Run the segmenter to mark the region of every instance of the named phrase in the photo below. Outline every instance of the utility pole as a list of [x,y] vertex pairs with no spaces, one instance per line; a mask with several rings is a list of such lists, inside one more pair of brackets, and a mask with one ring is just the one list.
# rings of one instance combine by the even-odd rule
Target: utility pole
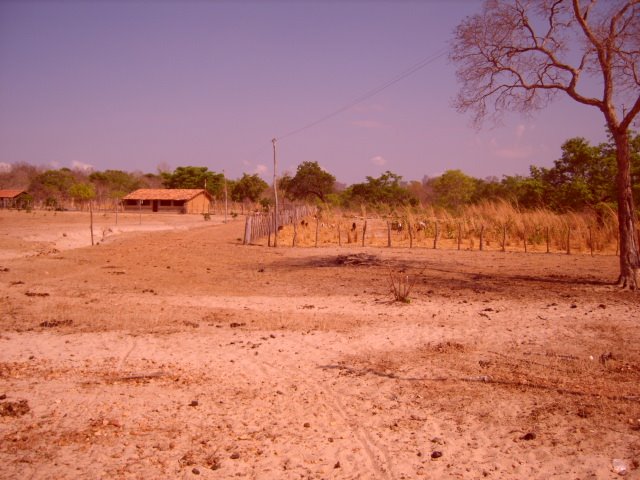
[[278,229],[278,205],[277,182],[277,164],[276,143],[277,139],[273,137],[272,141],[273,147],[273,183],[275,204],[274,209],[274,247],[277,247]]

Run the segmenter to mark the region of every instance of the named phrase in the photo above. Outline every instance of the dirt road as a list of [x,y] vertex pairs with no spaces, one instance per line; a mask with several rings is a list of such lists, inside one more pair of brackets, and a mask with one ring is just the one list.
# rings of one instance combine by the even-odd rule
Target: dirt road
[[[0,229],[0,248],[14,253],[0,257],[0,397],[0,478],[314,478],[358,479],[463,478],[617,478],[612,461],[622,459],[630,479],[640,475],[640,296],[611,287],[617,271],[617,257],[344,247],[296,249],[241,245],[242,223],[199,222],[179,230],[124,232],[107,237],[99,246],[69,249],[47,248],[5,217]],[[417,276],[410,303],[392,302],[388,273]],[[39,226],[49,233],[59,228],[61,220],[50,217]]]

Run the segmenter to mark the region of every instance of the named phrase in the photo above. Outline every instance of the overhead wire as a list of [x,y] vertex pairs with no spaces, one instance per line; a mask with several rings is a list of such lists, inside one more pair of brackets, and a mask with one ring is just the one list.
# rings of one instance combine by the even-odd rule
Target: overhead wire
[[412,66],[380,85],[368,91],[341,107],[309,123],[288,132],[282,135],[275,137],[276,140],[281,140],[292,136],[302,132],[336,116],[374,96],[419,71],[447,54],[448,49],[445,47],[430,55],[424,58]]

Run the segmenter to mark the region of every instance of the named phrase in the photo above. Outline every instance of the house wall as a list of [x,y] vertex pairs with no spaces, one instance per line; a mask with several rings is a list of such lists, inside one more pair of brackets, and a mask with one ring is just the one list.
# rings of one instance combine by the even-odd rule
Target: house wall
[[0,208],[28,208],[32,203],[29,196],[23,193],[15,197],[4,197],[0,198]]
[[187,201],[185,206],[186,210],[186,213],[198,213],[196,214],[208,213],[210,210],[210,202],[203,192],[188,202]]

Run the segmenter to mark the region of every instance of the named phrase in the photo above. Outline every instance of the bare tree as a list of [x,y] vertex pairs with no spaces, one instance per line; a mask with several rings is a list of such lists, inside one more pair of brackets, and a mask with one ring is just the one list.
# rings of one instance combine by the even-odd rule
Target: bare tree
[[[640,0],[607,0],[600,4],[592,0],[583,5],[579,0],[486,0],[481,13],[466,18],[456,29],[450,55],[457,68],[457,76],[461,84],[455,105],[460,112],[473,112],[475,124],[479,124],[487,117],[496,117],[506,110],[528,112],[545,107],[561,91],[577,102],[600,109],[617,147],[617,183],[620,254],[620,286],[637,290],[640,259],[636,234],[630,170],[630,127],[640,111]],[[585,83],[585,77],[595,77],[602,89],[594,96]]]

